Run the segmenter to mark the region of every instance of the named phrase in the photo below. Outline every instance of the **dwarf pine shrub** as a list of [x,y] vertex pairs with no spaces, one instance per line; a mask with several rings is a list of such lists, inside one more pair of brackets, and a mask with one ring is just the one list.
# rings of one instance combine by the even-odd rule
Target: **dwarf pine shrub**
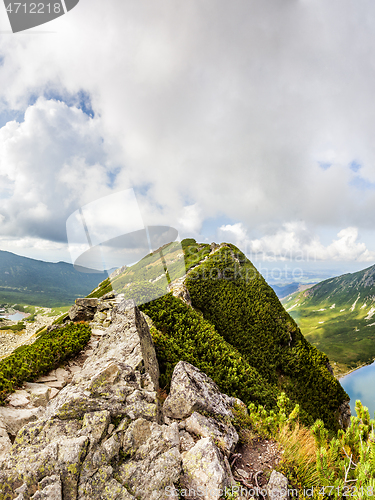
[[91,329],[89,325],[84,323],[79,323],[75,324],[70,324],[61,329],[57,329],[41,335],[33,344],[20,346],[8,357],[0,361],[0,404],[4,404],[5,398],[25,381],[32,381],[56,367],[63,361],[77,354],[85,347],[91,336]]

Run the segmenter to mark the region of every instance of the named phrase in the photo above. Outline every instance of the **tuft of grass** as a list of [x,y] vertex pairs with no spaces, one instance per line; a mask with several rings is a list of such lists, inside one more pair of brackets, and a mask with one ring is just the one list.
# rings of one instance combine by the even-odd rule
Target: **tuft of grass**
[[318,487],[320,484],[320,478],[317,469],[316,458],[317,450],[315,438],[312,432],[309,428],[302,426],[297,423],[293,429],[287,423],[280,429],[277,436],[277,440],[281,445],[284,452],[282,461],[280,465],[280,471],[286,474],[294,483],[295,487],[301,490],[306,486],[310,486]]

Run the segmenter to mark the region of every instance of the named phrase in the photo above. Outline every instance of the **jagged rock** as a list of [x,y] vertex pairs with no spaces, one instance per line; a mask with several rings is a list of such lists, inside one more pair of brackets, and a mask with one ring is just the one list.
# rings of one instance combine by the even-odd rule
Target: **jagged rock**
[[176,284],[171,284],[168,288],[169,291],[172,291],[172,295],[177,298],[178,298],[190,306],[192,305],[190,294],[185,284],[181,283],[174,283]]
[[235,399],[221,393],[214,381],[197,368],[185,361],[180,361],[176,366],[173,372],[171,383],[170,392],[163,405],[163,412],[165,416],[177,419],[183,419],[189,416],[195,411],[205,411],[214,414],[231,417],[232,415],[231,409],[235,403]]
[[351,414],[350,404],[349,401],[345,401],[340,405],[339,410],[339,422],[340,426],[344,429],[348,428],[350,424]]
[[16,436],[19,430],[26,424],[31,421],[37,420],[43,413],[43,409],[41,407],[37,408],[25,409],[19,409],[7,407],[0,407],[0,418],[4,423],[7,431],[11,436]]
[[96,308],[98,304],[98,298],[78,298],[75,300],[75,304],[78,306],[88,308]]
[[180,439],[180,452],[183,453],[188,451],[195,446],[195,442],[193,438],[189,433],[184,430],[180,430],[182,431],[179,431]]
[[221,449],[228,454],[233,451],[238,441],[239,437],[234,427],[229,423],[225,424],[212,418],[208,418],[196,412],[194,412],[186,421],[185,428],[189,433],[193,433],[201,437],[211,437]]
[[62,486],[61,481],[59,477],[55,475],[46,477],[39,483],[39,490],[31,498],[31,500],[41,500],[45,499],[52,500],[62,500]]
[[269,481],[267,485],[267,494],[268,500],[283,500],[288,498],[288,479],[282,474],[273,470],[270,477]]
[[0,420],[0,462],[5,459],[12,445],[11,441],[8,434],[6,430],[6,427],[2,420]]
[[191,495],[207,500],[219,500],[224,495],[225,489],[233,486],[234,482],[228,462],[210,437],[206,437],[199,440],[192,449],[184,454],[182,464],[184,475],[182,481],[182,487],[191,492],[195,490],[196,494]]
[[80,321],[91,321],[94,317],[98,303],[98,298],[77,298],[74,304],[70,309],[68,313],[70,320],[75,322]]
[[[135,499],[114,475],[113,462],[117,464],[123,436],[131,421],[140,418],[154,425],[146,459],[152,461],[143,464],[144,477],[158,470],[152,484],[164,484],[161,478],[168,476],[168,484],[172,484],[180,463],[177,425],[173,431],[168,426],[160,426],[155,422],[160,420],[159,403],[157,397],[159,371],[152,339],[143,316],[133,302],[122,302],[113,312],[113,323],[90,358],[86,360],[81,371],[76,372],[72,381],[42,410],[16,410],[18,419],[9,419],[10,408],[0,408],[0,412],[6,412],[7,431],[14,435],[19,430],[14,443],[6,458],[0,465],[0,498],[12,493],[24,482],[27,486],[27,491],[18,493],[28,500],[33,494],[36,499],[50,497],[42,495],[59,495],[59,481],[46,484],[42,482],[46,477],[56,476],[61,481],[60,494],[65,499],[82,499],[123,498],[129,500]],[[123,416],[122,423],[108,436],[108,427],[112,424],[111,420]],[[41,417],[38,421],[26,423],[19,431],[21,425],[37,415]],[[149,485],[145,483],[140,489],[148,490]],[[169,474],[163,477],[165,465]],[[65,374],[56,370],[56,376]],[[157,443],[159,435],[163,435],[161,441]]]
[[123,437],[123,451],[131,456],[131,459],[120,466],[118,476],[120,481],[128,487],[134,496],[143,500],[164,500],[166,487],[172,488],[174,483],[178,482],[181,472],[181,456],[179,450],[179,438],[178,427],[175,422],[171,426],[161,425],[141,419],[130,424]]
[[107,314],[103,312],[99,311],[101,312],[96,312],[93,318],[93,321],[96,322],[102,322],[107,318]]

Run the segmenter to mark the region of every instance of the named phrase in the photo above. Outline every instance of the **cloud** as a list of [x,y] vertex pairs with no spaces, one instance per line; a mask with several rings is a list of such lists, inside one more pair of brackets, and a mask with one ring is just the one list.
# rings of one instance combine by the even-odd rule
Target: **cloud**
[[57,101],[40,98],[35,104],[27,108],[23,122],[11,121],[0,129],[0,174],[2,181],[2,191],[0,208],[1,216],[0,230],[3,237],[29,237],[55,241],[66,241],[65,221],[72,211],[92,198],[111,192],[107,184],[110,167],[102,142],[99,121],[88,117],[80,110]]
[[[375,210],[375,191],[362,189],[356,175],[370,185],[375,182],[375,146],[372,135],[375,124],[373,93],[375,74],[370,63],[374,58],[375,5],[363,0],[296,2],[241,0],[208,0],[203,3],[197,0],[177,4],[171,0],[106,2],[105,11],[100,0],[79,3],[76,8],[47,26],[56,33],[0,37],[1,68],[0,112],[26,111],[24,123],[11,122],[1,129],[2,153],[0,212],[6,218],[0,227],[4,234],[27,234],[57,240],[63,239],[64,218],[81,204],[117,190],[135,187],[147,221],[166,223],[187,232],[198,231],[203,220],[221,215],[241,223],[248,233],[272,225],[293,233],[282,225],[297,219],[306,220],[306,227],[335,228],[333,235],[343,228],[375,229],[371,217],[362,216]],[[36,95],[78,95],[82,92],[90,98],[95,118],[89,117],[73,106],[46,99],[29,106]],[[283,244],[294,248],[304,233],[301,229],[287,239]],[[108,174],[116,169],[117,175],[108,186]],[[312,235],[310,244],[321,248]],[[199,216],[189,206],[200,207]]]
[[257,260],[282,260],[315,261],[327,260],[336,261],[374,262],[375,258],[375,252],[367,249],[365,243],[358,241],[358,229],[354,227],[345,228],[338,232],[336,239],[326,246],[322,244],[318,236],[308,230],[305,223],[299,221],[286,223],[274,233],[255,239],[250,239],[241,222],[231,225],[224,225],[219,228],[219,233],[221,237],[234,243],[252,259]]
[[194,235],[199,233],[202,225],[202,218],[201,211],[198,205],[194,203],[194,205],[185,206],[183,210],[182,218],[178,219],[178,223],[182,231],[188,234]]

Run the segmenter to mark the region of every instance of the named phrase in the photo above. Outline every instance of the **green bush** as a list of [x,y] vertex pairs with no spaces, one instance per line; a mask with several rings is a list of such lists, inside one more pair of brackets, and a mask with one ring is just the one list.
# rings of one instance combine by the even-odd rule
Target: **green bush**
[[1,330],[10,330],[16,332],[21,331],[25,329],[25,324],[21,321],[20,320],[17,324],[8,326],[1,327]]
[[319,418],[323,420],[326,426],[333,430],[338,429],[338,409],[341,403],[349,398],[339,383],[327,370],[328,360],[327,356],[308,343],[293,320],[284,309],[273,290],[247,258],[233,244],[221,248],[187,275],[186,283],[193,304],[216,329],[225,340],[236,348],[246,362],[257,370],[264,380],[286,392],[289,398],[301,405],[301,418],[304,412],[311,416],[308,424]]
[[213,379],[224,393],[241,399],[247,403],[254,402],[266,404],[271,407],[276,406],[277,397],[279,393],[277,387],[267,382],[244,358],[237,350],[220,336],[213,326],[198,313],[171,294],[166,295],[142,306],[139,308],[151,318],[155,326],[151,331],[155,344],[161,374],[160,385],[165,388],[169,387],[173,370],[178,361],[183,360],[192,364],[201,370]]
[[85,346],[89,340],[91,335],[91,329],[89,325],[82,323],[70,324],[64,328],[51,331],[40,336],[33,344],[20,346],[8,357],[0,361],[0,404],[3,404],[6,397],[25,381],[32,381],[56,367],[64,360],[79,353]]

